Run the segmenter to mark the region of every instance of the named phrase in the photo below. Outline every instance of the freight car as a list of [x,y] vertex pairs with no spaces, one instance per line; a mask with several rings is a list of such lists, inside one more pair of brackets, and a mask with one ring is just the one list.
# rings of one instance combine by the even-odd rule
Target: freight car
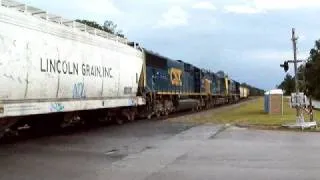
[[63,112],[61,125],[65,126],[80,121],[81,111],[99,109],[109,109],[104,113],[110,117],[115,114],[133,117],[136,110],[136,106],[145,104],[144,98],[137,96],[138,84],[144,62],[142,49],[127,46],[127,40],[94,28],[47,13],[42,10],[12,1],[2,0],[0,8],[0,122],[0,133],[4,131],[25,116],[44,114],[54,114]]
[[241,99],[245,99],[248,98],[250,93],[249,88],[242,86],[240,86],[240,97]]
[[[9,130],[13,131],[25,123],[32,127],[41,128],[45,125],[64,127],[84,122],[91,122],[97,119],[101,121],[115,121],[122,124],[125,120],[131,121],[138,117],[164,116],[177,111],[190,109],[195,111],[212,107],[223,104],[238,102],[241,96],[240,83],[231,79],[223,73],[214,73],[200,68],[180,60],[173,60],[142,48],[136,43],[129,42],[125,39],[76,22],[67,20],[58,16],[50,14],[42,10],[9,0],[0,0],[0,117],[0,136]],[[53,120],[49,122],[49,116],[54,116]]]

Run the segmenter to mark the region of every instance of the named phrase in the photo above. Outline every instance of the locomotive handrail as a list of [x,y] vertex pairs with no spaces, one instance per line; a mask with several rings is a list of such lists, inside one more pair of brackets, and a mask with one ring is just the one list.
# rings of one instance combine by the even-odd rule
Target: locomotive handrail
[[52,14],[51,14],[44,10],[34,7],[12,0],[0,0],[0,2],[1,6],[19,11],[32,16],[35,17],[45,20],[49,22],[56,23],[62,25],[80,30],[80,31],[88,33],[92,35],[99,36],[103,38],[126,44],[128,43],[128,39],[120,37],[116,35],[100,30],[93,27],[87,26],[87,25],[73,20],[69,20],[59,16]]

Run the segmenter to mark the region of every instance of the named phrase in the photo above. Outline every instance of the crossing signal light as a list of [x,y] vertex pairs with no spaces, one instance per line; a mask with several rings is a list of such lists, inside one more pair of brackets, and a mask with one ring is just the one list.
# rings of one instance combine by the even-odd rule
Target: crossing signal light
[[284,64],[280,64],[280,67],[284,68],[284,70],[286,73],[289,69],[289,62],[287,61],[285,61]]

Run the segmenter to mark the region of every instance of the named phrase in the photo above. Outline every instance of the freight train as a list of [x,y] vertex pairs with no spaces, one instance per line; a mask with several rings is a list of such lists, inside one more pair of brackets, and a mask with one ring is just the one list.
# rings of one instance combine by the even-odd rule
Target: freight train
[[242,98],[248,98],[249,92],[238,82],[229,78],[221,72],[215,73],[200,68],[180,60],[175,60],[159,55],[141,47],[136,43],[129,42],[125,39],[74,21],[70,21],[54,14],[50,14],[40,9],[9,0],[0,0],[1,4],[0,9],[0,134],[2,135],[7,132],[14,131],[24,123],[31,127],[42,128],[46,125],[56,125],[64,127],[83,122],[101,121],[115,121],[122,124],[126,120],[131,121],[138,117],[147,117],[147,118],[164,116],[177,111],[190,109],[196,111],[227,103],[236,103]]

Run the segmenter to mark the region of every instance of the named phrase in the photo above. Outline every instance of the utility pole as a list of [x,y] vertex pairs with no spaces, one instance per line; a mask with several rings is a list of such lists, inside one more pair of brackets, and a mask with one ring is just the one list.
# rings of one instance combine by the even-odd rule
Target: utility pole
[[[295,83],[296,99],[296,103],[298,99],[297,100],[299,92],[298,81],[297,64],[298,64],[297,59],[297,41],[298,39],[295,34],[295,30],[296,29],[292,28],[292,39],[293,45],[294,61],[294,69],[295,79]],[[300,111],[298,106],[296,106],[296,114],[298,118],[300,115]]]

